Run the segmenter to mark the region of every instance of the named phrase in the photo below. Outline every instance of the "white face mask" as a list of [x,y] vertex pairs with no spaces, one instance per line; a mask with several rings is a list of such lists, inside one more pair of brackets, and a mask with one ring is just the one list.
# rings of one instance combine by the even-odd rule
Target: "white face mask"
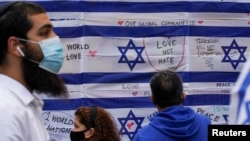
[[39,44],[42,51],[44,57],[40,63],[34,60],[27,58],[21,50],[20,47],[17,47],[17,49],[23,57],[24,57],[29,60],[38,64],[39,64],[39,67],[50,72],[55,74],[58,73],[63,63],[64,57],[62,44],[60,38],[57,36],[43,40],[39,42],[32,41],[20,38],[18,38],[19,40],[33,43],[38,44]]

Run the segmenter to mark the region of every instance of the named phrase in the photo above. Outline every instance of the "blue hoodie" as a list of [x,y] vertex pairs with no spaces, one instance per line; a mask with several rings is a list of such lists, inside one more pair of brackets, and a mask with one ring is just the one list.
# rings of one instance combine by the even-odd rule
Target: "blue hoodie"
[[207,117],[205,115],[197,114],[190,108],[182,106],[174,106],[166,109],[162,111],[157,113],[151,120],[149,124],[141,128],[136,134],[133,139],[133,141],[207,141],[208,139],[208,125],[211,124],[211,120]]

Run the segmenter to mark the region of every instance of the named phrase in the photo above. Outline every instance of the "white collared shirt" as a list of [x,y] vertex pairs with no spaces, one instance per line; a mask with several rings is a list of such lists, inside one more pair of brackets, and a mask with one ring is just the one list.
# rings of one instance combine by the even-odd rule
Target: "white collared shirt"
[[48,133],[45,128],[41,115],[43,105],[43,101],[35,94],[30,93],[24,86],[15,80],[7,76],[0,74],[0,140],[3,141],[49,141],[49,137]]

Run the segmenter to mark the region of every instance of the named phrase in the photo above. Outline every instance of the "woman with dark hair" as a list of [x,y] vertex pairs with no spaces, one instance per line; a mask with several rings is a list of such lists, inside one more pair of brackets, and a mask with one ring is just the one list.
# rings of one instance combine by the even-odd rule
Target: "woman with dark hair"
[[99,107],[91,106],[93,107],[80,107],[75,111],[74,126],[71,131],[70,136],[71,141],[121,141],[119,132],[116,124],[113,118],[110,113],[109,113],[105,110],[103,108]]

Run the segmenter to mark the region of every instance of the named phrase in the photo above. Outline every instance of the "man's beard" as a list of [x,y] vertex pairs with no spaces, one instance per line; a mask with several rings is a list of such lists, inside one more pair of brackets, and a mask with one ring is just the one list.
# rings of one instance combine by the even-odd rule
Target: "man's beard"
[[44,94],[50,97],[59,97],[66,98],[68,95],[67,88],[64,83],[62,79],[57,75],[49,72],[43,69],[38,66],[40,64],[37,64],[25,58],[23,58],[22,64],[23,68],[23,72],[24,78],[29,87],[35,92],[39,94],[40,93]]

